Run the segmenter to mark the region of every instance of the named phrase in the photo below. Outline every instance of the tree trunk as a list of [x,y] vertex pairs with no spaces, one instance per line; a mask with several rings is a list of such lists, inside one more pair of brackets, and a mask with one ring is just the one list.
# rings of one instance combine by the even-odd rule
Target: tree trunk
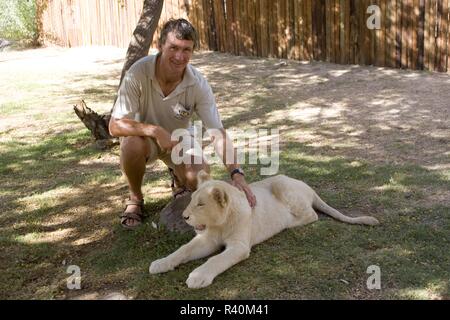
[[48,4],[48,0],[36,0],[36,19],[35,17],[36,25],[36,31],[33,37],[33,45],[37,47],[42,45],[44,41],[43,19],[43,14],[44,12],[47,8]]
[[136,61],[148,54],[153,38],[153,35],[157,27],[163,6],[163,0],[145,0],[141,16],[133,33],[126,55],[125,63],[123,67],[119,83],[119,87],[126,72]]
[[[153,36],[159,21],[163,5],[163,0],[145,0],[143,6],[143,10],[132,36],[127,52],[119,83],[119,87],[126,72],[136,61],[148,54],[153,38]],[[109,132],[108,126],[111,112],[101,115],[92,110],[90,110],[82,99],[81,102],[74,106],[74,111],[80,119],[91,132],[95,139],[97,146],[103,149],[107,148],[115,144]]]

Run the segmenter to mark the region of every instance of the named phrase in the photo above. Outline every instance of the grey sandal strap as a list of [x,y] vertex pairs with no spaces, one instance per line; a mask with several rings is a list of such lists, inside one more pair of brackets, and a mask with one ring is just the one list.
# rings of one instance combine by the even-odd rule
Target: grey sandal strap
[[132,205],[136,205],[141,207],[141,209],[144,205],[144,200],[134,200],[128,199],[125,203],[126,206]]
[[142,222],[143,216],[144,215],[130,212],[125,212],[120,215],[120,218],[124,218],[131,219],[135,220],[139,222]]

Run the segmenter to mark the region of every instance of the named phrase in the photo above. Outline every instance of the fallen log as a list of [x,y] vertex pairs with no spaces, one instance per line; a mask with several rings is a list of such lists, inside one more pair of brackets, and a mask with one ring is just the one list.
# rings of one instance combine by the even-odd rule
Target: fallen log
[[110,118],[111,117],[110,113],[100,115],[91,109],[87,106],[84,100],[82,100],[74,106],[74,111],[78,117],[89,130],[95,139],[97,148],[104,150],[118,144],[119,140],[115,138],[110,135],[108,127]]

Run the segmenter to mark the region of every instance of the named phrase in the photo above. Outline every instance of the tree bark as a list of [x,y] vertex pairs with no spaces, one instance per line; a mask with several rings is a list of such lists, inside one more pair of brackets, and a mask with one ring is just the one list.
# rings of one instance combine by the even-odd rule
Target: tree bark
[[123,67],[119,83],[119,87],[126,72],[136,61],[148,54],[153,38],[153,35],[158,25],[163,5],[163,0],[145,0],[144,2],[142,14],[133,33],[126,55],[125,63]]
[[76,114],[84,124],[88,128],[95,139],[97,148],[102,149],[106,149],[118,144],[118,139],[114,139],[109,133],[108,125],[110,118],[110,113],[106,114],[100,115],[88,107],[83,99],[79,103],[74,106],[74,110]]
[[36,0],[36,31],[33,38],[33,45],[37,47],[42,45],[44,41],[43,17],[43,13],[47,8],[48,4],[48,0]]
[[[162,10],[163,4],[163,0],[145,0],[143,6],[143,10],[133,34],[127,51],[124,65],[122,69],[121,76],[119,83],[119,87],[126,72],[136,61],[148,54],[153,38],[154,33],[158,24]],[[108,148],[116,143],[113,141],[108,129],[110,116],[112,110],[108,113],[100,115],[88,107],[82,99],[81,102],[74,106],[74,111],[80,119],[91,132],[96,141],[97,146],[102,149]]]

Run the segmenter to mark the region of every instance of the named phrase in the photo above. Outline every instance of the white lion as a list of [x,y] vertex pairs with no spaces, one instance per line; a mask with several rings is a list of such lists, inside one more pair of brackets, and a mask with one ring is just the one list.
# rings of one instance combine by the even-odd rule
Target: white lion
[[181,264],[208,256],[225,246],[222,252],[210,258],[203,264],[191,272],[186,282],[189,288],[198,288],[205,287],[211,284],[215,277],[239,262],[249,257],[251,247],[266,240],[280,232],[284,229],[308,224],[319,220],[314,208],[338,220],[352,224],[378,225],[378,220],[370,216],[352,217],[346,216],[328,205],[307,185],[303,182],[286,176],[280,175],[250,184],[251,188],[257,199],[257,205],[252,209],[249,205],[244,193],[227,183],[222,181],[212,180],[206,172],[202,171],[198,175],[198,189],[193,193],[191,202],[183,213],[184,220],[195,228],[197,235],[189,242],[168,256],[152,262],[149,269],[150,273],[155,274],[169,271]]

